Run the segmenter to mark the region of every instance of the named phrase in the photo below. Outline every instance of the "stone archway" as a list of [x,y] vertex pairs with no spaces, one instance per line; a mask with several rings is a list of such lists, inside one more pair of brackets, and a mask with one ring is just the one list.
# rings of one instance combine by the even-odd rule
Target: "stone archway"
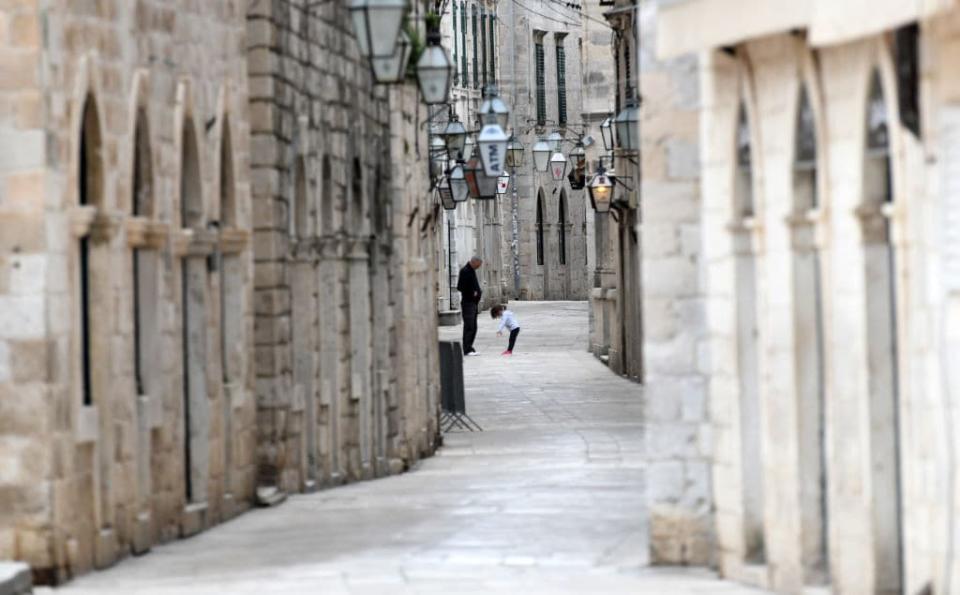
[[316,376],[318,343],[317,330],[317,289],[315,253],[312,232],[311,204],[305,157],[301,155],[296,159],[292,173],[292,200],[293,210],[291,253],[291,323],[294,403],[292,415],[302,415],[302,424],[290,424],[291,427],[302,427],[302,433],[299,442],[300,470],[305,488],[309,490],[315,487],[318,477],[317,448],[317,421]]
[[730,228],[733,236],[735,290],[736,350],[739,391],[740,445],[741,467],[741,495],[744,559],[748,564],[763,564],[766,560],[763,475],[763,431],[759,365],[760,364],[757,271],[757,251],[755,240],[757,217],[754,193],[753,148],[752,132],[746,103],[742,103],[738,111],[735,138],[735,159],[733,195],[733,222]]
[[800,510],[801,536],[801,559],[805,585],[824,585],[829,583],[827,480],[826,437],[825,324],[823,296],[822,259],[816,236],[816,224],[821,206],[819,187],[821,182],[818,164],[819,156],[816,122],[807,87],[803,86],[799,91],[795,124],[793,171],[793,207],[789,222],[791,226],[795,380],[798,418]]
[[864,255],[868,396],[870,441],[869,445],[875,584],[876,592],[900,593],[903,577],[901,499],[899,456],[899,381],[900,377],[896,311],[897,307],[896,252],[892,242],[891,208],[894,203],[890,143],[889,109],[879,73],[875,70],[871,76],[866,112],[862,203],[858,209],[861,225]]
[[[209,472],[209,405],[207,379],[207,264],[205,256],[188,247],[180,257],[181,279],[182,352],[184,444],[184,493],[187,504],[206,503]],[[191,116],[187,115],[183,121],[181,136],[180,209],[180,224],[183,231],[191,232],[189,243],[197,246],[206,226],[200,168],[200,158],[196,130]]]

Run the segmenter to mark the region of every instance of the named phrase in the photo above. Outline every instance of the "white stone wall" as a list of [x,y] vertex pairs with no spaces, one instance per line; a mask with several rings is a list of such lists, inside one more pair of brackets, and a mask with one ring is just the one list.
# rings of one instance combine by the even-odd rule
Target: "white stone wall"
[[[789,593],[827,581],[837,593],[877,592],[895,588],[902,550],[904,592],[953,592],[956,588],[953,516],[956,442],[952,398],[957,391],[950,374],[953,296],[940,280],[951,261],[940,222],[949,214],[953,128],[949,124],[957,94],[949,72],[957,33],[957,14],[935,18],[922,26],[922,139],[900,125],[892,48],[886,37],[876,37],[822,49],[807,48],[802,35],[785,34],[740,44],[732,56],[719,50],[702,56],[702,240],[709,338],[703,349],[713,436],[713,479],[720,567],[725,575]],[[879,179],[864,152],[868,93],[873,72],[878,73],[889,123],[892,204],[879,208],[868,200]],[[798,211],[794,145],[800,87],[807,88],[816,122],[819,207]],[[796,318],[807,300],[822,301],[824,404],[822,442],[809,434],[811,401],[802,396],[812,371],[800,367],[809,326]],[[735,132],[740,104],[746,108],[752,144],[755,215],[739,219],[734,212]],[[759,405],[756,418],[745,414],[743,328],[738,328],[738,304],[755,299],[757,310]],[[883,222],[889,223],[895,310],[878,317],[874,305],[883,294],[881,271],[869,263],[883,241]],[[876,367],[884,317],[895,320],[897,401],[882,391],[890,366]],[[799,278],[798,234],[809,226],[821,265],[820,290]],[[743,238],[749,239],[757,274],[756,294],[737,280],[736,267],[743,257]],[[762,547],[758,556],[746,541],[746,523],[759,522]],[[757,434],[761,466],[754,469],[742,444]],[[812,475],[810,453],[821,450],[826,464],[822,479]],[[810,489],[823,489],[826,511],[810,506]],[[762,512],[744,506],[750,492],[762,493]],[[881,483],[895,467],[901,476],[892,490]],[[827,526],[821,550],[808,536]],[[826,555],[828,564],[818,569],[811,557]]]
[[642,296],[629,295],[624,297],[642,302],[645,417],[647,425],[647,450],[652,562],[665,564],[710,564],[713,559],[714,539],[710,458],[712,453],[706,396],[705,353],[701,348],[706,338],[705,302],[701,276],[699,85],[697,62],[692,56],[660,62],[655,56],[657,7],[653,3],[642,6],[639,15],[641,41],[639,87],[644,99],[641,120],[640,234],[641,238]]

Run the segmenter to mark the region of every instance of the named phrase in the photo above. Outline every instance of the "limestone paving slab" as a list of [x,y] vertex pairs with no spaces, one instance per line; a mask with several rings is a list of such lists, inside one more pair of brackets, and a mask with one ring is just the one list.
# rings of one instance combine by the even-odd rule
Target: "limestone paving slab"
[[[616,377],[585,351],[587,310],[585,303],[522,303],[513,305],[523,327],[515,356],[500,358],[494,321],[482,318],[478,346],[482,355],[465,359],[468,411],[487,431],[448,433],[441,451],[407,474],[294,497],[280,507],[252,512],[195,537],[154,549],[148,556],[128,559],[111,569],[81,578],[61,589],[65,594],[268,593],[422,594],[443,593],[523,593],[726,594],[759,592],[721,581],[705,570],[647,568],[648,530],[644,505],[642,393],[637,385]],[[459,327],[441,329],[443,336],[457,336]]]

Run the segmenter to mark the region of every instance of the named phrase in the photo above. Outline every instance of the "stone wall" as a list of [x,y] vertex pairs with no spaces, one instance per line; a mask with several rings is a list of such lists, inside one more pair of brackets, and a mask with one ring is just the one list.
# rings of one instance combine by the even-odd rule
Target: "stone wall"
[[[441,309],[459,310],[459,295],[456,291],[457,272],[474,256],[479,256],[485,262],[477,274],[484,291],[480,308],[487,308],[502,302],[513,293],[513,275],[512,260],[503,247],[510,241],[509,196],[503,196],[494,201],[470,200],[443,214],[443,229],[437,238],[442,250],[439,266],[441,279],[439,291]],[[498,1],[470,1],[459,0],[447,4],[441,19],[443,43],[455,61],[455,74],[451,91],[451,101],[457,116],[469,132],[479,130],[479,113],[484,85],[498,83],[501,70],[499,44],[502,27],[494,18],[497,14]],[[443,131],[448,121],[447,115],[441,108],[432,130]],[[493,42],[489,39],[492,21],[495,38]],[[476,35],[473,27],[474,13],[477,21]],[[453,287],[452,300],[449,293],[451,283]]]
[[[828,584],[835,593],[955,591],[956,434],[953,428],[956,387],[951,370],[956,285],[950,286],[956,241],[941,223],[955,215],[956,87],[950,75],[960,20],[955,11],[921,24],[921,124],[919,137],[902,124],[891,36],[870,37],[827,48],[810,48],[802,35],[784,34],[740,43],[733,55],[719,51],[706,54],[702,65],[703,119],[702,245],[710,339],[704,346],[714,450],[713,471],[720,567],[724,575],[787,592]],[[813,158],[799,159],[803,130],[814,140]]]
[[[587,300],[590,284],[587,263],[587,212],[589,200],[584,190],[572,190],[567,179],[555,183],[550,174],[535,171],[532,149],[538,137],[560,129],[570,140],[561,149],[566,156],[580,133],[588,133],[590,122],[584,110],[583,79],[585,20],[578,10],[543,0],[520,5],[510,2],[498,2],[500,73],[504,99],[511,108],[511,125],[526,149],[525,164],[517,170],[510,184],[515,184],[518,197],[519,232],[520,291],[515,298],[530,300]],[[537,87],[535,77],[535,39],[542,39],[544,50],[544,69],[547,124],[536,126]],[[564,47],[567,125],[559,124],[557,45]],[[542,218],[542,258],[538,260],[538,201]],[[505,225],[510,225],[510,203],[505,200],[501,211],[506,218]],[[564,226],[561,232],[560,203],[565,205]],[[562,233],[566,245],[565,256],[559,252]]]
[[250,220],[244,12],[240,2],[143,2],[59,3],[18,2],[0,9],[0,61],[4,63],[0,95],[0,385],[0,491],[6,504],[0,514],[0,556],[28,560],[40,582],[57,582],[165,540],[192,533],[234,515],[248,505],[253,486],[253,406],[249,355],[251,265],[247,240]]
[[653,563],[707,565],[713,560],[713,526],[710,462],[711,450],[707,411],[705,364],[701,347],[706,337],[704,298],[700,277],[700,245],[699,80],[697,63],[693,56],[660,62],[655,56],[657,7],[654,2],[640,7],[639,87],[644,99],[641,114],[640,232],[641,236],[644,392],[649,490],[648,495]]
[[436,278],[426,271],[435,267],[437,212],[419,164],[426,151],[420,126],[425,116],[410,82],[390,91],[373,85],[368,65],[360,58],[346,8],[338,3],[317,4],[300,0],[277,0],[252,4],[249,19],[253,147],[258,148],[253,166],[257,314],[256,331],[258,422],[258,461],[260,497],[269,503],[282,494],[399,471],[434,449],[438,369],[433,355],[399,353],[396,347],[413,338],[431,354],[436,343]]
[[0,3],[0,278],[0,519],[0,557],[28,561],[39,583],[56,583],[167,540],[189,536],[259,503],[277,503],[285,493],[402,471],[437,445],[438,375],[436,317],[437,206],[425,183],[423,113],[414,84],[376,89],[352,39],[346,8],[339,3],[284,2],[120,0],[94,3]]

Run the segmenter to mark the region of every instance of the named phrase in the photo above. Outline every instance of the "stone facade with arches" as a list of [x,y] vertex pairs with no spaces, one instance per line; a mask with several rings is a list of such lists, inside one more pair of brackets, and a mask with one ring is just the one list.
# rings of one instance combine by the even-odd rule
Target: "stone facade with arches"
[[426,178],[425,112],[412,81],[395,87],[376,87],[353,38],[347,9],[342,4],[294,0],[251,5],[249,19],[252,143],[259,151],[253,155],[251,181],[253,189],[256,326],[255,334],[257,415],[257,498],[268,505],[290,494],[401,472],[436,449],[440,367],[437,358],[438,208]]
[[[0,500],[0,557],[29,561],[39,582],[57,582],[230,518],[250,505],[254,479],[254,385],[249,356],[253,330],[250,258],[246,54],[223,49],[244,46],[246,16],[236,3],[120,3],[98,12],[75,2],[49,11],[33,1],[3,9],[3,24],[17,35],[2,35],[0,57],[18,62],[16,73],[4,70],[0,122],[0,312],[0,468]],[[212,34],[223,43],[206,43]]]
[[0,388],[0,558],[29,562],[36,583],[54,584],[173,539],[192,535],[255,506],[279,502],[285,494],[403,471],[437,446],[436,205],[421,170],[423,111],[414,85],[374,90],[351,35],[348,11],[341,3],[120,0],[94,3],[19,2],[0,6]]
[[960,569],[955,553],[957,496],[956,357],[958,243],[956,230],[960,97],[953,73],[960,30],[960,11],[943,3],[857,7],[813,2],[785,3],[771,14],[751,16],[695,36],[678,35],[703,19],[717,23],[716,4],[693,2],[660,7],[657,35],[661,58],[699,50],[701,93],[701,269],[708,333],[697,350],[706,377],[717,563],[723,575],[785,593],[821,588],[840,593],[955,593]]

